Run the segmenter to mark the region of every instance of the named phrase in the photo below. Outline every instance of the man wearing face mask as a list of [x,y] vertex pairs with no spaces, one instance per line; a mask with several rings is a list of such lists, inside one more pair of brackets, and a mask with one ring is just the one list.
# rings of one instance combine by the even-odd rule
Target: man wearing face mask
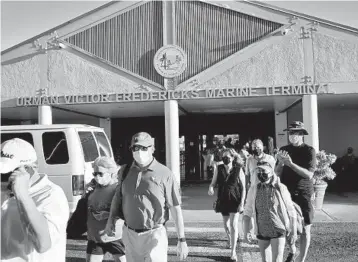
[[183,217],[181,207],[181,197],[179,191],[179,187],[172,172],[165,166],[161,164],[153,157],[154,149],[154,139],[147,133],[141,132],[134,135],[132,138],[130,149],[133,155],[134,161],[131,165],[125,178],[117,188],[116,193],[112,201],[110,216],[106,228],[106,233],[109,235],[113,234],[115,221],[119,218],[122,212],[125,223],[123,229],[123,234],[122,238],[126,249],[126,258],[128,262],[148,261],[149,262],[167,262],[168,241],[166,229],[164,225],[168,219],[168,211],[170,210],[176,225],[178,238],[177,253],[181,260],[185,260],[188,254],[188,249],[185,238]]
[[[303,140],[304,135],[309,135],[302,122],[296,121],[288,126],[288,129],[283,130],[289,132],[289,138],[290,144],[281,148],[277,155],[278,163],[275,170],[277,175],[281,176],[281,182],[286,185],[291,195],[293,201],[297,203],[301,208],[305,224],[303,232],[300,238],[300,253],[298,258],[296,261],[301,262],[305,261],[309,248],[311,237],[310,233],[314,215],[314,210],[311,199],[314,192],[312,179],[316,166],[316,153],[314,148],[304,143]],[[291,251],[287,258],[286,262],[294,261],[295,254]]]
[[248,183],[248,187],[251,185],[255,185],[258,183],[257,174],[257,164],[259,161],[262,162],[267,162],[271,164],[273,166],[275,166],[275,161],[274,157],[265,153],[264,154],[264,149],[263,142],[259,139],[255,139],[252,143],[252,155],[248,157],[247,161],[246,162],[246,168],[245,172],[247,176]]

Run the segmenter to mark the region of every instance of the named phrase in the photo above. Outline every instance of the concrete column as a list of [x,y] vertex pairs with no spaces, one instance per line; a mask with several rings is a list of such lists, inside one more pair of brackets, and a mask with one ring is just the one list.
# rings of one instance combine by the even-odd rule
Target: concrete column
[[279,148],[285,145],[287,145],[288,141],[287,131],[282,131],[287,128],[287,112],[279,113],[280,112],[275,112],[275,136],[276,148]]
[[111,119],[109,118],[100,118],[99,121],[99,126],[104,129],[105,132],[110,142],[111,140]]
[[52,107],[49,105],[42,105],[38,106],[38,124],[43,125],[51,125],[52,123]]
[[305,143],[312,146],[317,152],[319,149],[319,136],[318,117],[317,96],[318,95],[303,95],[302,103],[303,113],[303,122],[309,134],[309,135],[305,136]]
[[179,117],[178,102],[175,100],[164,101],[165,111],[165,128],[166,150],[166,163],[168,168],[173,172],[176,179],[180,186],[180,159],[179,136]]

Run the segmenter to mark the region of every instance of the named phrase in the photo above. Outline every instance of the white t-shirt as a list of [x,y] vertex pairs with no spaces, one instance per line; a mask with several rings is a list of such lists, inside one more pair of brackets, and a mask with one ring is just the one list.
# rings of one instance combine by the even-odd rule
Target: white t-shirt
[[258,182],[257,173],[256,175],[257,162],[260,161],[268,162],[269,163],[274,167],[276,162],[275,158],[273,156],[263,153],[263,155],[261,158],[257,158],[254,156],[253,155],[249,156],[246,162],[246,168],[245,172],[248,177],[249,177],[251,185],[256,185]]
[[51,246],[49,250],[43,253],[38,253],[35,248],[29,237],[29,229],[24,225],[20,219],[21,214],[19,212],[16,198],[12,197],[6,200],[1,207],[1,261],[6,262],[65,262],[66,256],[66,228],[69,215],[69,208],[67,199],[62,189],[58,186],[51,182],[45,174],[40,174],[40,180],[28,190],[38,210],[46,217],[51,239]]

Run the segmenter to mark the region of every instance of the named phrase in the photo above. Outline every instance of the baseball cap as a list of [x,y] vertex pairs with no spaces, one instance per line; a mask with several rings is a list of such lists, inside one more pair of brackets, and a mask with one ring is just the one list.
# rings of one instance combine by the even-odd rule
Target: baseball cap
[[144,132],[140,132],[136,134],[132,137],[131,143],[131,147],[135,145],[138,145],[146,147],[153,146],[154,144],[154,139],[148,133]]
[[272,172],[274,169],[274,164],[267,161],[261,161],[257,163],[257,169],[264,169],[265,171]]
[[2,143],[1,146],[0,169],[0,173],[8,173],[13,171],[17,168],[21,166],[31,164],[37,161],[37,156],[36,152],[34,148],[31,144],[24,140],[17,138],[13,138]]

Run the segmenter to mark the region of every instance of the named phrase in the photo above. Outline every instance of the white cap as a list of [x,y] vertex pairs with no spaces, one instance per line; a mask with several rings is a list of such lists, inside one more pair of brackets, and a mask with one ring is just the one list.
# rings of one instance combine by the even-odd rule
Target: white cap
[[1,173],[8,173],[13,171],[17,168],[21,166],[31,164],[37,161],[37,156],[36,152],[34,148],[31,144],[24,140],[18,138],[14,138],[6,141],[1,144],[0,172]]

